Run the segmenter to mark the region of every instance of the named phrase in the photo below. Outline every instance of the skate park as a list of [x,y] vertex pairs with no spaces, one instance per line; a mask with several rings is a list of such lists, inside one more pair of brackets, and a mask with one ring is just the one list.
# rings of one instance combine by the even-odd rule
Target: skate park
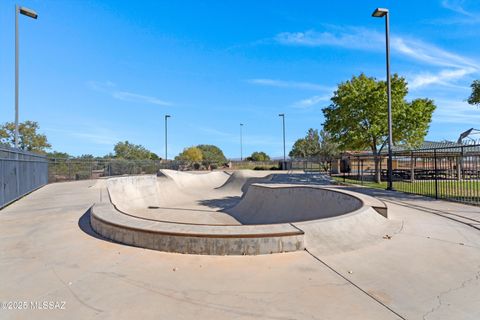
[[[110,178],[105,181],[107,187],[100,189],[106,201],[93,205],[91,212],[91,223],[95,231],[110,239],[127,244],[170,252],[197,254],[238,255],[276,253],[304,250],[306,239],[313,245],[319,239],[335,237],[346,239],[338,246],[351,246],[377,239],[393,230],[395,224],[389,221],[385,204],[375,198],[337,188],[325,176],[319,185],[297,184],[287,184],[289,175],[247,170],[228,173],[224,172],[194,173],[169,170],[161,170],[157,175]],[[276,181],[285,181],[281,185]]]
[[479,320],[480,314],[480,58],[475,47],[480,45],[474,26],[480,24],[480,2],[465,0],[410,1],[374,4],[355,1],[331,2],[103,1],[1,1],[0,40],[4,53],[0,60],[2,79],[0,104],[0,319],[95,319],[108,320],[153,319],[380,320]]
[[[52,311],[23,310],[21,316],[48,319],[63,318],[67,314],[88,318],[126,319],[140,315],[145,319],[161,316],[171,318],[195,318],[199,316],[219,319],[232,318],[407,319],[474,319],[478,316],[479,258],[480,239],[477,207],[395,192],[335,184],[322,174],[296,172],[274,173],[224,172],[200,173],[178,172],[165,170],[157,175],[127,176],[49,184],[2,209],[0,216],[2,270],[10,276],[2,276],[2,289],[29,300],[58,299],[67,303],[67,310]],[[288,196],[300,197],[303,192],[312,201],[334,200],[335,212],[327,205],[309,207],[308,203],[300,203],[302,210],[292,211],[299,203],[288,203]],[[257,191],[247,195],[256,188],[261,191],[262,204],[257,203]],[[107,227],[95,226],[97,213]],[[7,319],[19,314],[5,310]],[[272,196],[280,205],[275,207],[267,196]],[[165,194],[157,193],[162,187],[165,182]],[[278,247],[279,238],[287,244]],[[285,193],[268,194],[279,189]],[[259,219],[266,212],[265,220]]]

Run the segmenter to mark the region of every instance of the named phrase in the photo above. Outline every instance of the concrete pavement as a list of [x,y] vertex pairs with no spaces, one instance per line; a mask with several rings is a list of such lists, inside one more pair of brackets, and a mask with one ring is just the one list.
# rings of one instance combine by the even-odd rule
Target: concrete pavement
[[23,301],[29,302],[65,301],[65,309],[0,310],[0,319],[133,319],[418,319],[480,319],[480,231],[471,225],[443,217],[435,213],[439,210],[466,217],[473,224],[480,219],[479,208],[418,197],[406,199],[403,194],[376,194],[387,199],[390,218],[402,226],[380,242],[362,248],[321,255],[315,252],[315,248],[302,252],[257,256],[231,257],[172,254],[118,244],[97,238],[88,225],[88,208],[102,196],[95,180],[48,185],[0,211],[0,302]]

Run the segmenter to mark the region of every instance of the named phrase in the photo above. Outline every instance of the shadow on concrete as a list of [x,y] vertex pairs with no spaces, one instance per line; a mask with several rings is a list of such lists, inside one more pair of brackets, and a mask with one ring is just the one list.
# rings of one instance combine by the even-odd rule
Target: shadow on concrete
[[78,225],[81,230],[90,236],[102,240],[114,243],[117,243],[96,233],[91,226],[90,221],[90,214],[91,208],[89,208],[80,218],[78,221]]
[[216,199],[200,200],[198,203],[204,206],[206,206],[212,208],[217,208],[221,211],[231,208],[238,204],[242,197],[238,196],[228,196],[222,198]]

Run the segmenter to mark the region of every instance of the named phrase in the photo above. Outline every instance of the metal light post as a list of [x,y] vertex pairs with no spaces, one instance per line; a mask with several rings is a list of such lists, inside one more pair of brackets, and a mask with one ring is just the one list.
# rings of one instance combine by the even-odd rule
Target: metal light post
[[285,138],[285,114],[283,113],[278,115],[281,117],[282,117],[283,127],[283,169],[287,168],[286,167],[286,155]]
[[393,190],[393,175],[392,164],[393,158],[392,149],[393,145],[392,130],[392,122],[391,99],[391,88],[390,65],[390,61],[389,28],[389,10],[384,8],[377,8],[371,16],[379,18],[385,17],[385,23],[386,45],[386,61],[387,83],[387,91],[388,113],[388,154],[387,169],[388,173],[387,184],[387,190]]
[[168,140],[167,123],[167,119],[171,117],[170,115],[165,115],[165,160],[168,160]]
[[242,127],[243,129],[243,123],[240,123],[240,147],[241,161],[243,161],[243,132]]
[[31,18],[37,19],[38,15],[36,12],[30,9],[16,5],[15,8],[15,139],[14,137],[15,148],[18,148],[19,142],[19,81],[19,38],[18,17],[20,13]]

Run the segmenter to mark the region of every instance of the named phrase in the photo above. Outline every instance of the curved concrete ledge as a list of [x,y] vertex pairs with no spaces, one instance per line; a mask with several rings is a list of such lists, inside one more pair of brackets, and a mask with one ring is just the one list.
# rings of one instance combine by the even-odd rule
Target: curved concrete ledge
[[280,184],[252,184],[236,206],[226,211],[236,219],[245,225],[260,224],[289,223],[322,219],[336,216],[340,216],[360,209],[365,203],[362,199],[360,194],[347,193],[333,188],[328,188],[316,186]]
[[126,215],[116,210],[111,203],[98,203],[92,207],[90,217],[92,228],[101,235],[109,239],[122,243],[135,246],[167,252],[212,255],[254,255],[295,251],[304,249],[303,240],[304,233],[290,224],[284,224],[253,226],[223,226],[193,225],[151,221]]

